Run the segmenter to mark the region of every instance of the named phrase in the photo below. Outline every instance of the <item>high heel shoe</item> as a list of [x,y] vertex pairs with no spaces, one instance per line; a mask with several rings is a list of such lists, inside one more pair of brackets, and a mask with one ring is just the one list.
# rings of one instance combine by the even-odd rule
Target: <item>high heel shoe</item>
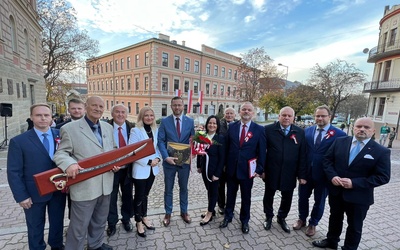
[[149,230],[155,230],[155,227],[151,225],[150,226],[148,225],[142,220],[142,224]]
[[138,224],[141,222],[137,222],[136,224],[138,237],[139,236],[145,238],[146,238],[146,232],[145,231],[141,233],[140,234]]
[[208,221],[201,220],[200,223],[201,227],[202,226],[206,225],[213,220],[213,216],[212,215]]
[[[201,214],[201,217],[202,219],[205,218],[205,217],[207,213],[206,211],[205,213]],[[215,216],[216,214],[215,209],[212,213],[212,216]]]

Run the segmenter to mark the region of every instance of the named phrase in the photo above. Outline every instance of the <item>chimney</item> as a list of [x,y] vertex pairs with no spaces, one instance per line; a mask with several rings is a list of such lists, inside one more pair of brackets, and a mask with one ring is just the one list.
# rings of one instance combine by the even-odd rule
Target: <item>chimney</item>
[[185,46],[185,41],[183,39],[182,43],[182,46]]

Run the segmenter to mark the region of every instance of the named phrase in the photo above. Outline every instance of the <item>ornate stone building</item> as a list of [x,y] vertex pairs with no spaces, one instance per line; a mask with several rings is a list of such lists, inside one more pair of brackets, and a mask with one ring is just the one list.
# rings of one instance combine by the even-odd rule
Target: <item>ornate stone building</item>
[[37,11],[37,4],[36,0],[0,0],[0,104],[3,108],[6,107],[7,112],[11,109],[12,113],[11,117],[0,116],[0,144],[5,138],[6,132],[9,139],[18,134],[26,130],[27,126],[26,120],[29,116],[29,108],[32,103],[45,102],[45,84],[42,75],[41,44],[41,28],[38,22]]

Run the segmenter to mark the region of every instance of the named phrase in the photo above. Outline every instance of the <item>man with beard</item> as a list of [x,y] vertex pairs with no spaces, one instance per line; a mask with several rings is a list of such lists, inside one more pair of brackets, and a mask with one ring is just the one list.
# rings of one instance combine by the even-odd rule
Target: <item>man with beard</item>
[[64,125],[72,121],[78,120],[84,116],[85,114],[85,104],[82,100],[78,99],[70,99],[68,103],[68,112],[70,115],[70,119],[67,119],[67,120],[56,125],[56,128],[59,129]]

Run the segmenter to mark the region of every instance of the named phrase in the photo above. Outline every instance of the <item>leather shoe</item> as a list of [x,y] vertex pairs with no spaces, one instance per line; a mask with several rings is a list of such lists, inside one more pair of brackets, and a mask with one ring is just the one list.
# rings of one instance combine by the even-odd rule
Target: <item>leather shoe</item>
[[106,231],[107,235],[111,237],[111,236],[115,235],[116,231],[116,226],[114,225],[109,225]]
[[316,226],[312,225],[309,225],[306,229],[305,234],[310,237],[315,235],[316,231]]
[[224,215],[225,211],[224,213],[225,209],[221,207],[218,207],[218,212],[220,215]]
[[191,219],[189,215],[187,214],[189,213],[182,213],[181,216],[184,221],[185,222],[189,224],[191,223]]
[[224,219],[221,223],[219,227],[220,228],[226,228],[231,221],[227,220],[229,219]]
[[265,221],[264,223],[263,221],[263,226],[265,230],[269,230],[271,229],[272,221],[272,216],[271,218],[267,218]]
[[327,239],[322,239],[324,240],[320,240],[314,241],[312,242],[313,246],[320,248],[324,248],[337,249],[338,245],[337,243],[330,241]]
[[112,250],[114,249],[110,246],[104,243],[103,243],[101,247],[93,249],[92,248],[88,248],[88,250]]
[[295,230],[300,230],[301,228],[306,226],[306,222],[300,219],[299,219],[294,223],[293,228]]
[[129,222],[123,222],[123,226],[126,232],[131,232],[133,230],[133,226],[131,222],[132,221],[127,221]]
[[287,233],[290,233],[290,229],[286,222],[284,218],[282,218],[278,217],[277,220],[278,224],[280,224],[282,229]]
[[165,216],[163,220],[163,225],[166,227],[168,227],[170,223],[171,215],[172,214],[165,214]]
[[248,223],[243,223],[242,226],[242,231],[244,234],[248,234],[249,232],[249,227]]
[[[137,235],[141,237],[146,238],[146,233],[143,227],[143,226],[142,222],[136,222],[137,231]],[[139,226],[141,226],[141,228],[143,231],[144,232],[139,232]]]

